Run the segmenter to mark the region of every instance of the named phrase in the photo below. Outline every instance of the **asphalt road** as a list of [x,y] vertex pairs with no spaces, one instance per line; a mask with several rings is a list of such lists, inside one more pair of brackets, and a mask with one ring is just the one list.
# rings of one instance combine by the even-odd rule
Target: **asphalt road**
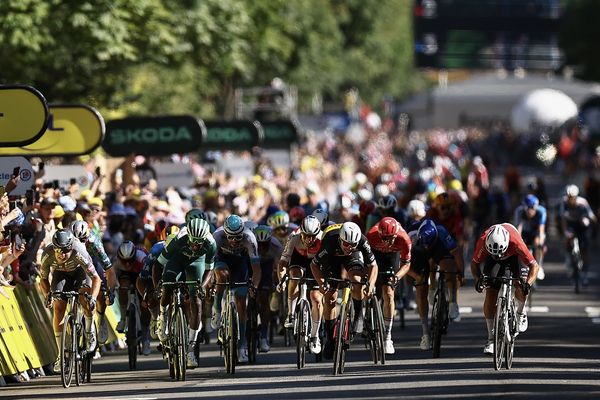
[[156,352],[146,357],[140,356],[137,372],[128,371],[125,350],[110,353],[95,361],[91,384],[63,389],[58,376],[41,377],[22,384],[12,384],[0,390],[0,397],[10,399],[74,399],[78,398],[111,399],[198,398],[276,399],[389,398],[543,398],[547,399],[600,398],[600,283],[598,263],[594,263],[590,285],[580,295],[575,295],[557,253],[546,265],[547,276],[536,293],[529,315],[529,330],[517,338],[514,361],[512,370],[494,371],[491,357],[482,354],[486,333],[482,312],[483,295],[474,292],[472,280],[461,291],[460,302],[463,320],[451,325],[442,345],[442,358],[432,359],[430,351],[421,351],[418,347],[420,336],[420,324],[414,312],[408,312],[406,329],[402,331],[396,323],[393,334],[397,353],[389,357],[385,366],[373,365],[361,340],[355,341],[348,355],[345,374],[341,376],[332,376],[332,362],[316,364],[311,354],[305,370],[296,370],[294,348],[282,348],[280,336],[270,353],[260,354],[257,365],[240,365],[233,377],[226,374],[216,345],[203,345],[201,357],[201,367],[189,372],[186,382],[172,381],[160,355]]

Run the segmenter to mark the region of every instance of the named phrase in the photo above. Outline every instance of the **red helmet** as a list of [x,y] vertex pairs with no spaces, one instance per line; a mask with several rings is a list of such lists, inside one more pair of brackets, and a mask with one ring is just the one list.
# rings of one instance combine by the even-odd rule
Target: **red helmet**
[[368,201],[364,200],[360,203],[359,207],[359,211],[360,215],[368,215],[374,212],[376,207],[377,206],[375,202],[370,200]]
[[296,223],[303,220],[305,218],[306,214],[304,208],[300,206],[295,206],[290,209],[289,214],[290,220]]
[[379,222],[378,227],[378,232],[381,237],[393,237],[397,236],[401,229],[401,225],[397,220],[392,217],[385,217]]

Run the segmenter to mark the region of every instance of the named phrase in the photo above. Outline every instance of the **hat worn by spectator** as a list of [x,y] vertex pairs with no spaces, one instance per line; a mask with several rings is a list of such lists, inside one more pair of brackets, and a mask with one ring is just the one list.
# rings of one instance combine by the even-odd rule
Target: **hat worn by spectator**
[[40,203],[40,206],[45,206],[52,205],[50,206],[55,206],[59,203],[53,198],[49,197],[44,197]]
[[64,195],[66,196],[61,196],[58,201],[64,210],[65,211],[74,211],[77,205],[74,199],[69,196]]
[[92,191],[90,189],[86,189],[81,192],[79,200],[86,200],[92,197],[93,195]]
[[63,207],[60,205],[56,205],[53,210],[53,214],[52,218],[61,218],[65,215],[65,211]]
[[88,206],[89,204],[90,208],[97,207],[102,208],[103,206],[103,200],[97,197],[93,197],[88,200]]
[[125,216],[125,207],[123,204],[119,203],[114,203],[111,207],[109,213],[110,216]]

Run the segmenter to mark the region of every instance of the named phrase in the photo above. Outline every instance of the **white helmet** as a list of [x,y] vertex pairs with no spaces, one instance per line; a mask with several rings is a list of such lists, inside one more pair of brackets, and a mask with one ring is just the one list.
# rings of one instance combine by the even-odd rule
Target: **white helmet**
[[355,245],[360,241],[362,235],[361,231],[359,227],[356,223],[350,222],[346,222],[341,225],[339,236],[341,240],[347,243]]
[[133,242],[129,241],[126,241],[122,242],[118,249],[117,254],[118,258],[123,261],[132,261],[135,256],[137,251],[135,246]]
[[73,235],[83,242],[87,241],[89,237],[90,232],[89,227],[87,222],[83,221],[76,220],[71,223],[70,228],[70,229],[73,233]]
[[566,187],[566,195],[569,197],[577,197],[579,194],[579,189],[576,185],[572,184],[571,184]]
[[509,232],[500,224],[496,224],[491,227],[485,239],[485,246],[488,253],[494,257],[501,257],[505,253],[508,248],[510,237]]
[[422,217],[426,215],[425,205],[422,200],[414,199],[409,202],[407,206],[407,211],[410,217]]
[[305,217],[302,221],[300,226],[301,232],[305,234],[310,236],[314,236],[318,235],[321,231],[321,226],[320,222],[317,217],[313,215],[310,215]]

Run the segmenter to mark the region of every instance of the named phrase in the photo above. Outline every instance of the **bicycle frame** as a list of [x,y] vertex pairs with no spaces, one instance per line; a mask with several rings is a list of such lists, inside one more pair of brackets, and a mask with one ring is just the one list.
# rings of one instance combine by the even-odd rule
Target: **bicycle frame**
[[224,358],[226,373],[234,374],[237,363],[237,346],[240,338],[239,321],[239,316],[236,305],[234,289],[238,287],[248,286],[250,282],[233,282],[235,283],[226,282],[222,283],[216,282],[215,285],[225,287],[225,294],[223,298],[225,305],[221,307],[221,326],[218,331],[217,335]]
[[317,282],[313,279],[304,277],[299,278],[289,277],[288,280],[295,280],[299,281],[299,296],[294,313],[295,315],[293,332],[296,342],[297,368],[301,369],[305,366],[306,350],[310,341],[310,335],[312,323],[311,312],[312,308],[308,299],[308,282]]
[[449,306],[446,290],[446,281],[445,276],[446,272],[441,269],[438,264],[434,272],[437,274],[437,286],[434,297],[434,301],[432,307],[431,323],[433,358],[439,358],[441,350],[441,341],[442,335],[446,333],[449,322],[448,310]]
[[126,339],[128,348],[129,366],[130,370],[135,370],[137,367],[137,356],[139,352],[140,340],[140,335],[138,334],[141,328],[140,306],[136,288],[134,284],[130,284],[128,290],[128,301],[126,309]]
[[570,255],[570,262],[573,274],[573,277],[575,285],[575,292],[577,295],[580,291],[581,281],[581,272],[583,268],[583,261],[580,248],[579,243],[577,236],[573,236],[572,243]]

